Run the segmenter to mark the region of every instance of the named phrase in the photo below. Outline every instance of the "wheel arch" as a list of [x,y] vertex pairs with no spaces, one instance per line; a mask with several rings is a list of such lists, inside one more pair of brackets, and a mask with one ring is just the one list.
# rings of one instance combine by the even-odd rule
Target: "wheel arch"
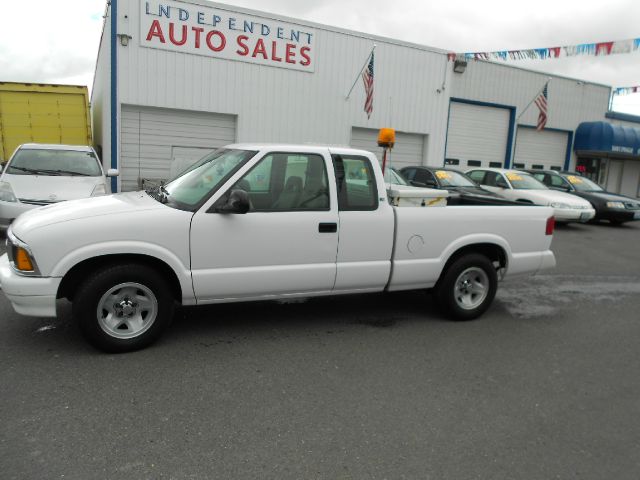
[[177,274],[171,266],[159,258],[150,255],[126,253],[100,255],[82,260],[65,273],[58,288],[57,298],[64,298],[73,299],[73,295],[80,283],[92,272],[107,266],[129,263],[145,265],[159,272],[163,278],[167,280],[170,289],[176,300],[180,302],[183,297],[183,289]]
[[483,255],[489,259],[497,268],[497,270],[502,269],[506,272],[509,256],[504,246],[491,242],[480,242],[465,245],[458,248],[449,255],[440,274],[438,281],[439,282],[452,264],[458,259],[465,255],[474,253]]

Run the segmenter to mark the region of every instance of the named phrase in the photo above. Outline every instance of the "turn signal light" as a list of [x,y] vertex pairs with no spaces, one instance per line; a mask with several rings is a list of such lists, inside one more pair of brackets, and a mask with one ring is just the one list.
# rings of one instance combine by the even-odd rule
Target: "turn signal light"
[[30,272],[34,270],[34,268],[29,255],[26,250],[20,247],[16,247],[15,258],[15,265],[18,270],[23,271]]
[[554,231],[555,223],[555,218],[552,216],[547,219],[546,226],[545,235],[552,235]]

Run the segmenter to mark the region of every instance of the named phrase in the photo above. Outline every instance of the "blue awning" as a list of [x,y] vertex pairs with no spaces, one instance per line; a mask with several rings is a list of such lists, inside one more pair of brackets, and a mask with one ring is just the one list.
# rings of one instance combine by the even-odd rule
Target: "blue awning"
[[579,125],[576,131],[574,146],[574,151],[591,152],[608,152],[630,155],[640,155],[640,129],[621,125],[615,125],[602,121],[596,122],[584,122]]

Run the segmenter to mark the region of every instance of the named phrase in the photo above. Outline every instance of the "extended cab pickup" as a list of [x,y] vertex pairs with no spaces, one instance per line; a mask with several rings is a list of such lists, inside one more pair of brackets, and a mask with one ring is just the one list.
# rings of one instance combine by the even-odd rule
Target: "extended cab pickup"
[[550,249],[553,229],[552,209],[545,207],[517,206],[492,206],[396,207],[391,204],[377,159],[369,152],[345,148],[280,145],[236,144],[212,152],[162,188],[72,201],[40,208],[21,215],[7,232],[7,253],[0,258],[0,286],[18,313],[35,316],[56,316],[56,299],[67,298],[73,302],[73,315],[85,337],[97,347],[106,351],[125,351],[143,348],[158,338],[170,322],[176,302],[189,305],[339,294],[433,288],[439,304],[454,319],[472,319],[482,314],[494,299],[499,276],[535,273],[556,265]]

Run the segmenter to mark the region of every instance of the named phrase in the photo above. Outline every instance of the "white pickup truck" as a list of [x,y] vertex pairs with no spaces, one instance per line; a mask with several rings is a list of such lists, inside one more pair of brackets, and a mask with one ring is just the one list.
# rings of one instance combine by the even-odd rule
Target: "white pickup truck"
[[7,232],[7,253],[0,258],[0,286],[19,314],[47,317],[56,316],[56,299],[67,298],[73,302],[73,316],[88,341],[104,351],[119,352],[143,348],[157,339],[170,323],[176,302],[191,305],[355,293],[433,288],[438,302],[451,318],[463,320],[478,317],[489,307],[495,295],[499,276],[535,273],[556,265],[550,248],[554,222],[551,208],[524,206],[492,206],[396,207],[391,204],[377,159],[369,152],[345,148],[280,145],[236,144],[212,152],[162,188],[70,201],[33,210],[19,216]]

